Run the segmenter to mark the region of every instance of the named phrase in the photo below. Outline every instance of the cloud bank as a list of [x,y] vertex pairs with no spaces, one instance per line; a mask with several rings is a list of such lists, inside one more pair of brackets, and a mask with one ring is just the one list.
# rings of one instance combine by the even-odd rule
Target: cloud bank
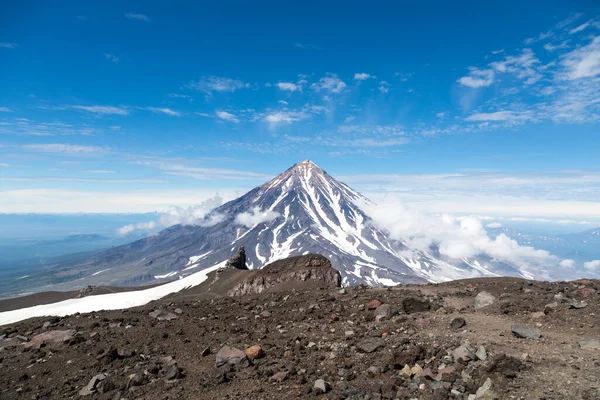
[[271,210],[261,211],[257,206],[250,212],[246,212],[238,214],[235,219],[235,223],[243,225],[249,228],[251,228],[258,224],[270,221],[280,216],[281,215],[277,212]]

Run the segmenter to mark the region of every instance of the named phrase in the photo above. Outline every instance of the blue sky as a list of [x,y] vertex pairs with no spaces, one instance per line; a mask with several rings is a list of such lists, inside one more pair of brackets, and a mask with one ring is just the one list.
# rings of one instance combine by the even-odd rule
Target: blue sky
[[4,1],[0,24],[0,211],[11,212],[145,212],[198,203],[218,193],[228,199],[258,185],[301,159],[311,159],[335,176],[376,199],[391,193],[426,210],[591,224],[600,221],[600,7],[589,1],[556,1],[502,2],[463,1],[451,5],[444,1],[366,2],[192,2],[40,2]]

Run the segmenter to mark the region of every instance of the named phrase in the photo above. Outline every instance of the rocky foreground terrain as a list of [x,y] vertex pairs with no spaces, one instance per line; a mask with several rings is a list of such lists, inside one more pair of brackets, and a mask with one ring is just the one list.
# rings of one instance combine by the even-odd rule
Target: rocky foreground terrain
[[[326,265],[306,263],[280,264],[269,272],[227,270],[215,272],[204,285],[134,309],[32,319],[0,328],[0,399],[270,399],[293,398],[348,399],[600,399],[600,281],[538,282],[512,278],[492,278],[458,281],[434,285],[413,285],[388,288],[351,287],[339,289],[339,277]],[[254,274],[240,280],[236,274]]]

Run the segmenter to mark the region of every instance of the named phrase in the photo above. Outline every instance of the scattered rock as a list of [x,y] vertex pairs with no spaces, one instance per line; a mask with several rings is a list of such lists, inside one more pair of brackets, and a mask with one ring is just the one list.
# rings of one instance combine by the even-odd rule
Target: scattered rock
[[468,362],[475,359],[476,357],[474,350],[470,348],[467,344],[463,344],[454,350],[452,353],[453,358],[455,362],[457,362],[461,360],[465,362]]
[[588,305],[586,302],[582,301],[576,301],[574,300],[569,303],[569,308],[574,309],[581,309],[587,307]]
[[205,357],[211,354],[211,349],[210,347],[206,347],[201,353],[201,356],[204,357]]
[[329,383],[322,379],[319,379],[314,382],[313,388],[314,390],[317,394],[323,394],[328,392],[332,389]]
[[486,360],[487,358],[487,352],[484,346],[479,346],[475,354],[477,358],[478,359],[482,361]]
[[487,306],[491,305],[495,303],[496,299],[493,295],[485,291],[482,291],[475,297],[473,307],[476,309],[480,309]]
[[483,385],[477,389],[475,396],[476,399],[491,399],[495,398],[495,395],[491,392],[492,382],[490,378],[487,378]]
[[98,374],[91,379],[86,386],[82,388],[78,393],[82,396],[86,396],[94,394],[97,390],[97,385],[102,381],[106,379],[106,375],[104,374]]
[[173,380],[180,379],[182,375],[181,373],[181,369],[176,365],[171,365],[167,370],[165,375],[165,379],[168,380]]
[[534,312],[530,314],[530,317],[533,319],[538,319],[544,317],[546,314],[544,312],[540,311],[536,312]]
[[384,304],[380,306],[375,310],[375,317],[378,322],[384,319],[385,319],[389,318],[392,314],[391,310],[391,306],[388,304]]
[[77,331],[73,329],[67,330],[57,330],[44,332],[33,337],[29,342],[25,343],[24,348],[39,348],[43,345],[47,343],[58,343],[67,342],[74,338],[77,332]]
[[161,308],[156,310],[149,313],[149,316],[156,319],[160,321],[165,320],[170,320],[177,319],[177,315],[173,313]]
[[465,319],[461,317],[457,317],[452,320],[450,325],[451,327],[451,329],[456,330],[463,328],[466,324],[466,320]]
[[383,340],[379,338],[366,338],[358,343],[356,346],[358,351],[366,353],[371,353],[385,346],[385,344]]
[[380,307],[382,303],[378,300],[374,299],[375,300],[371,300],[368,304],[367,302],[366,308],[370,310],[375,310],[379,307]]
[[263,357],[264,356],[264,352],[261,346],[259,345],[254,345],[245,350],[245,354],[250,357],[254,359],[258,359]]
[[595,339],[584,339],[578,342],[580,348],[586,350],[594,349],[599,350],[600,350],[600,341],[599,341]]
[[280,372],[275,373],[270,379],[276,382],[282,382],[286,379],[288,374],[284,371],[280,371]]
[[425,312],[430,310],[431,306],[429,300],[421,300],[413,297],[409,297],[402,300],[402,304],[404,312],[408,314],[419,312]]
[[529,327],[522,325],[512,325],[511,330],[514,336],[521,338],[536,340],[540,338],[541,336],[539,329]]
[[236,365],[244,363],[249,361],[247,355],[242,351],[236,348],[228,346],[223,346],[218,352],[216,356],[216,366],[219,367],[229,364],[230,365]]

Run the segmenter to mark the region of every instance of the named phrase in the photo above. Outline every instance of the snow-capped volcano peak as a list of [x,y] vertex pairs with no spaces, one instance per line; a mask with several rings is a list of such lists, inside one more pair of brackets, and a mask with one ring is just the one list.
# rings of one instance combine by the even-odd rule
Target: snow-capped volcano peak
[[[329,257],[334,267],[340,271],[345,284],[366,283],[372,285],[389,285],[495,275],[483,260],[443,260],[434,248],[429,252],[411,250],[399,241],[391,240],[387,234],[373,225],[368,215],[373,203],[359,193],[334,178],[311,161],[303,160],[267,182],[212,211],[210,221],[215,221],[209,226],[177,225],[163,230],[160,234],[133,243],[94,254],[93,259],[80,265],[101,265],[105,271],[115,266],[121,275],[129,268],[135,284],[150,283],[171,277],[184,277],[200,270],[223,264],[241,246],[245,247],[248,267],[253,270],[285,257],[316,253]],[[521,275],[519,271],[509,266],[500,266],[493,270],[510,275]]]

